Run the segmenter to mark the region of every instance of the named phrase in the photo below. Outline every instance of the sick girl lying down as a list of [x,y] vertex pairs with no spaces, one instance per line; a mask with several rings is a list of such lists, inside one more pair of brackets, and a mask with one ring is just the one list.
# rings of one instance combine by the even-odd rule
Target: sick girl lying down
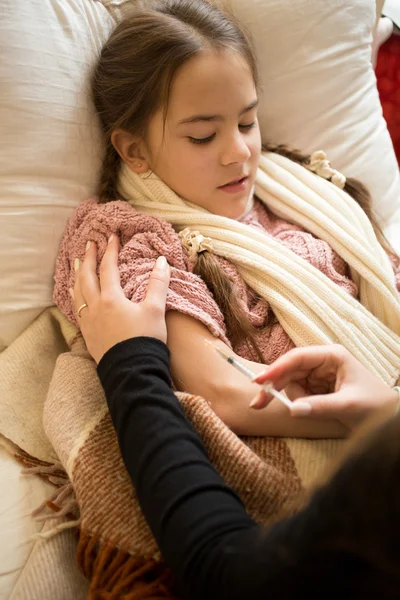
[[[72,216],[63,239],[57,263],[54,298],[61,310],[79,326],[69,289],[74,287],[74,260],[83,258],[87,241],[96,243],[100,260],[112,233],[120,237],[119,265],[121,284],[127,297],[137,303],[143,299],[149,277],[158,256],[165,255],[172,270],[167,306],[168,345],[175,388],[204,396],[221,419],[238,434],[321,438],[346,436],[346,429],[338,420],[292,418],[286,407],[274,400],[261,412],[248,407],[259,388],[225,363],[205,341],[230,351],[257,372],[296,346],[339,343],[388,384],[395,385],[400,373],[400,274],[398,260],[391,251],[371,216],[369,194],[361,184],[335,171],[322,151],[307,156],[272,143],[262,146],[257,114],[259,91],[256,59],[246,34],[234,20],[203,0],[170,0],[135,8],[115,29],[102,50],[91,79],[93,97],[104,136],[105,152],[97,196],[81,204]],[[292,400],[305,393],[298,384],[284,390]]]

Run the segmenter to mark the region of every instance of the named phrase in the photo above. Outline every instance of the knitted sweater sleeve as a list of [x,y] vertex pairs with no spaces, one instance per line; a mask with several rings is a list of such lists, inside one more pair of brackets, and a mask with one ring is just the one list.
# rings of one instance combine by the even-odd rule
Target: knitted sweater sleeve
[[167,310],[176,310],[189,315],[205,324],[213,335],[222,339],[228,344],[223,316],[211,293],[201,278],[191,272],[189,263],[178,236],[170,224],[162,220],[138,212],[124,201],[116,201],[99,205],[97,198],[91,198],[79,206],[71,217],[64,234],[56,264],[54,293],[53,298],[55,303],[66,316],[79,327],[73,303],[69,293],[69,288],[73,288],[75,275],[74,264],[75,258],[83,259],[87,241],[91,240],[97,244],[99,265],[106,248],[108,239],[111,234],[119,235],[120,242],[120,250],[118,262],[121,285],[126,296],[134,302],[139,302],[144,299],[150,274],[158,256],[164,255],[171,266],[171,278],[167,300]]

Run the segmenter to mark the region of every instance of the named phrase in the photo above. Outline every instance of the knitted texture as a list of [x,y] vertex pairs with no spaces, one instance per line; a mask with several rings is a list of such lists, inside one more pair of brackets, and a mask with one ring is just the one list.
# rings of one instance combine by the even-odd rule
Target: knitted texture
[[[47,502],[48,516],[59,516],[62,520],[47,536],[67,526],[75,529],[79,518],[77,562],[90,582],[87,600],[111,599],[130,600],[177,598],[171,585],[171,578],[140,509],[136,494],[119,452],[117,440],[94,363],[87,351],[82,337],[58,309],[52,307],[45,310],[17,340],[0,355],[0,379],[2,383],[0,444],[7,442],[7,449],[35,472],[47,477],[59,487]],[[217,416],[205,398],[178,393],[178,397],[187,417],[203,441],[209,458],[224,480],[240,497],[249,515],[259,523],[267,526],[302,508],[305,494],[320,476],[327,477],[332,461],[336,462],[345,448],[346,441],[338,439],[285,439],[266,437],[237,437]],[[61,599],[64,572],[68,565],[68,557],[59,554],[41,570],[42,585],[33,586],[29,598],[47,599],[46,590],[59,590],[51,598]],[[67,474],[73,487],[76,503],[71,511],[71,497],[65,498],[62,488],[68,486]],[[42,546],[45,561],[55,547]],[[29,427],[25,426],[26,414],[40,416],[32,419]],[[79,589],[74,585],[76,595],[70,594],[68,598],[79,598]],[[61,473],[60,462],[67,473]],[[54,478],[55,467],[60,474]]]
[[[119,257],[122,287],[126,296],[139,303],[144,298],[150,273],[158,256],[164,253],[173,269],[167,301],[167,309],[180,311],[193,317],[205,324],[213,334],[222,338],[227,343],[224,320],[219,308],[201,278],[192,273],[192,266],[183,249],[177,234],[169,224],[151,216],[137,213],[129,204],[118,201],[100,205],[93,198],[79,206],[71,220],[62,243],[56,271],[55,301],[65,314],[79,327],[79,322],[67,288],[73,286],[74,274],[73,264],[75,256],[82,256],[86,239],[93,239],[100,247],[100,256],[105,248],[108,236],[113,232],[120,234],[122,247]],[[357,296],[357,287],[349,278],[346,263],[324,242],[307,233],[300,227],[289,223],[272,214],[261,202],[256,200],[252,210],[242,221],[264,235],[273,236],[288,248],[309,262],[353,296]],[[252,324],[260,330],[256,339],[266,363],[271,363],[294,346],[292,340],[277,321],[267,300],[259,297],[244,281],[234,264],[221,257],[217,257],[222,268],[233,281],[246,313]],[[233,349],[244,358],[255,359],[247,343],[242,343]]]
[[[45,310],[0,357],[0,377],[2,384],[2,410],[0,443],[34,473],[50,479],[58,488],[41,507],[46,513],[39,518],[60,518],[45,535],[54,534],[66,527],[75,528],[79,519],[77,562],[90,583],[87,600],[111,599],[132,600],[177,598],[171,584],[171,575],[162,561],[159,550],[142,513],[133,486],[120,455],[117,439],[94,362],[88,353],[82,336],[57,308],[52,307]],[[343,440],[302,440],[302,445],[279,438],[239,438],[218,418],[205,398],[178,393],[178,398],[188,418],[205,444],[209,458],[227,483],[239,494],[248,512],[257,522],[268,525],[301,508],[304,501],[304,488],[319,476],[344,444]],[[60,556],[48,563],[51,568],[42,569],[42,585],[36,588],[55,591],[65,575],[59,571],[68,567],[68,556]],[[63,493],[63,488],[73,486],[76,503]],[[23,426],[27,414],[35,414],[41,418],[32,418],[30,427]],[[69,594],[68,598],[80,598],[77,586],[72,582],[76,595]],[[38,594],[28,596],[47,600],[51,596]],[[303,454],[309,466],[304,475]],[[44,555],[57,547],[51,543]],[[52,598],[64,598],[59,591]]]
[[[127,297],[136,302],[143,300],[150,273],[158,256],[164,254],[173,268],[166,310],[178,310],[199,320],[229,345],[221,312],[203,281],[192,272],[192,264],[182,247],[176,232],[188,226],[213,239],[214,250],[222,267],[232,278],[251,322],[262,331],[256,338],[266,363],[270,363],[295,345],[342,343],[362,362],[391,385],[398,379],[400,356],[398,332],[400,328],[399,303],[391,264],[376,239],[370,223],[361,208],[347,194],[293,162],[275,154],[262,157],[255,190],[265,204],[256,201],[252,211],[240,222],[210,214],[181,200],[154,174],[137,175],[123,165],[120,180],[121,193],[141,212],[135,212],[126,202],[116,201],[101,206],[93,198],[79,207],[71,219],[63,239],[56,269],[54,300],[69,319],[79,326],[68,290],[74,283],[74,258],[84,256],[86,240],[91,239],[97,243],[101,260],[109,234],[117,233],[121,240],[119,263],[122,286]],[[233,349],[244,357],[254,359],[245,343]],[[351,282],[344,259],[350,264]],[[279,216],[271,215],[267,203]],[[148,215],[161,215],[165,220]],[[306,233],[301,225],[314,233]],[[355,299],[358,293],[361,303]]]
[[268,301],[283,328],[297,346],[332,343],[341,343],[370,370],[392,385],[398,380],[400,368],[400,304],[393,271],[389,259],[377,240],[371,224],[363,210],[348,194],[294,162],[281,156],[269,153],[261,156],[255,187],[255,194],[279,216],[300,225],[327,243],[349,264],[352,278],[359,290],[359,302],[311,264],[272,237],[258,232],[243,223],[210,213],[180,198],[152,172],[138,175],[123,164],[120,171],[119,190],[139,211],[158,216],[170,222],[177,231],[189,227],[212,239],[215,253],[231,261],[236,267],[247,284],[260,296]]
[[121,247],[118,260],[121,285],[126,296],[134,302],[140,302],[145,296],[149,277],[158,256],[164,255],[171,266],[171,278],[167,300],[167,310],[178,310],[195,318],[204,323],[215,336],[220,337],[229,345],[225,330],[223,316],[212,295],[203,281],[190,270],[190,264],[177,235],[170,224],[157,218],[138,213],[126,202],[118,201],[98,205],[96,198],[92,198],[80,205],[71,218],[64,234],[56,266],[54,296],[54,300],[61,310],[76,326],[80,326],[68,288],[73,287],[75,278],[74,265],[75,257],[84,258],[86,241],[90,239],[98,245],[98,263],[104,254],[109,236],[113,233],[119,235]]

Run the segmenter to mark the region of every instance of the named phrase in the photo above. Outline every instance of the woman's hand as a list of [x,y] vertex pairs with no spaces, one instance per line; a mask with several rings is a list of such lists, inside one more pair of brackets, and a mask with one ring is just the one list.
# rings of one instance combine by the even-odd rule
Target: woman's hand
[[[287,385],[295,383],[304,390],[303,397],[298,396],[291,407],[292,416],[305,416],[304,403],[308,403],[310,407],[308,414],[314,417],[335,418],[349,429],[353,429],[365,418],[378,411],[385,411],[389,415],[394,414],[399,403],[399,395],[366,368],[343,347],[339,345],[327,345],[294,349],[277,360],[254,380],[259,384],[271,382],[277,390],[282,390]],[[252,408],[260,409],[265,407],[272,398],[263,391],[256,402],[252,404]],[[296,403],[301,402],[296,410]]]
[[91,242],[87,250],[82,264],[77,263],[76,276],[74,290],[69,290],[75,302],[75,308],[80,318],[82,334],[85,340],[88,350],[97,364],[108,349],[117,343],[133,337],[143,336],[154,337],[166,343],[167,333],[165,318],[165,307],[170,275],[169,265],[164,257],[159,257],[150,277],[146,297],[141,303],[134,303],[126,298],[121,287],[117,262],[120,242],[116,236],[111,236],[107,248],[100,265],[100,277],[96,275],[97,252],[95,243]]

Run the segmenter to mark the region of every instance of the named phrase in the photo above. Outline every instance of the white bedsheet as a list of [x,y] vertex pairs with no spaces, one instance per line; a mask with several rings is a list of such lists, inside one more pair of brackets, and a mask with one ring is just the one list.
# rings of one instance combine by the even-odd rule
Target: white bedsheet
[[88,583],[78,570],[75,560],[75,538],[72,530],[66,530],[59,534],[58,544],[51,550],[59,553],[59,562],[62,566],[62,577],[58,579],[56,588],[54,588],[54,581],[46,577],[46,558],[43,545],[47,543],[33,538],[35,534],[49,527],[49,523],[37,522],[31,516],[32,511],[53,492],[55,487],[36,476],[21,476],[21,465],[0,446],[0,600],[83,600],[86,596]]

